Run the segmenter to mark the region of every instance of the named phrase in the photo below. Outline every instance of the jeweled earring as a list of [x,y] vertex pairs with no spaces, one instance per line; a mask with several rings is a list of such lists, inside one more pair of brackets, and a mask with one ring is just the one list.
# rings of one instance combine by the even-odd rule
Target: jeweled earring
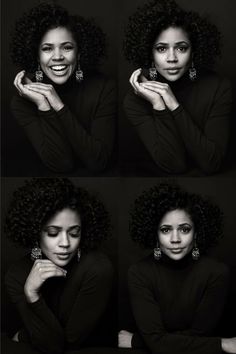
[[81,251],[79,248],[77,251],[77,262],[79,262],[81,257]]
[[191,66],[189,69],[189,77],[191,81],[195,81],[197,77],[197,72],[195,67],[194,66],[193,60]]
[[41,69],[40,64],[38,64],[38,68],[35,73],[35,77],[37,82],[39,82],[43,81],[43,71]]
[[153,62],[152,65],[152,66],[153,67],[149,68],[149,77],[151,81],[155,81],[157,77],[157,71],[155,66]]
[[161,259],[162,255],[161,247],[160,249],[158,242],[156,248],[154,248],[153,252],[154,258],[157,262],[158,261]]
[[196,236],[194,239],[194,246],[192,250],[192,259],[196,261],[200,258],[200,251],[198,247],[197,248]]
[[34,261],[38,259],[42,259],[42,252],[40,247],[36,246],[32,248],[31,253],[31,260]]
[[78,66],[76,72],[75,71],[76,80],[78,83],[82,82],[84,78],[83,71],[81,69],[79,59],[78,60]]

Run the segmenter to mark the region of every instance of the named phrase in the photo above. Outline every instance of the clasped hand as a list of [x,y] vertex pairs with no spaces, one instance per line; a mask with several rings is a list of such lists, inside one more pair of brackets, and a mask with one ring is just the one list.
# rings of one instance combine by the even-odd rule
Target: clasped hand
[[[36,82],[32,82],[30,79],[25,76],[25,71],[21,71],[15,76],[14,84],[17,89],[19,94],[23,97],[31,101],[36,104],[39,110],[46,111],[53,109],[56,111],[58,111],[63,108],[64,105],[53,86],[54,85]],[[25,82],[23,85],[23,78]]]
[[[167,108],[172,111],[176,109],[179,105],[179,104],[170,87],[167,83],[163,83],[156,81],[148,81],[141,73],[141,68],[133,72],[130,78],[130,83],[134,89],[135,94],[145,99],[151,103],[154,109],[159,110],[164,110]],[[141,80],[141,82],[138,81],[139,77]]]

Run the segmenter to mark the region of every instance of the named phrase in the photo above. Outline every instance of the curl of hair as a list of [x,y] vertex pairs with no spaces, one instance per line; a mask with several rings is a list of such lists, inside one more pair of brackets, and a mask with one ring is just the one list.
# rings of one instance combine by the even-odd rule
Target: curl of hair
[[75,187],[72,182],[65,178],[33,178],[32,180],[26,181],[24,185],[15,191],[6,215],[5,226],[5,233],[11,240],[25,247],[34,247],[39,241],[41,233],[46,223],[58,212],[66,208],[77,211],[81,219],[81,237],[80,248],[86,251],[97,248],[103,240],[110,236],[111,228],[109,215],[101,201],[94,195],[89,194],[85,189]]
[[167,212],[178,209],[185,210],[188,214],[193,222],[196,235],[197,244],[201,253],[205,253],[212,245],[216,244],[218,239],[223,236],[223,215],[219,207],[206,198],[199,195],[186,192],[177,185],[173,184],[163,183],[143,192],[135,201],[130,213],[131,218],[130,225],[130,230],[131,238],[145,248],[153,248],[157,246],[158,228],[162,218]]
[[45,3],[41,3],[23,14],[21,18],[16,21],[15,28],[12,34],[10,49],[12,59],[14,63],[18,65],[23,69],[32,73],[37,70],[38,64],[38,52],[41,39],[48,30],[59,27],[64,27],[70,30],[77,44],[79,55],[80,53],[80,64],[83,71],[88,71],[92,70],[98,65],[101,58],[105,55],[106,49],[106,37],[102,30],[95,23],[93,19],[86,19],[80,16],[72,16],[62,7],[55,4]]
[[170,27],[179,27],[183,29],[189,37],[192,47],[194,64],[196,68],[201,68],[206,67],[211,68],[220,52],[221,35],[216,26],[211,23],[207,18],[202,17],[197,13],[192,11],[188,12],[179,7],[173,0],[152,0],[142,7],[138,7],[137,11],[130,17],[125,32],[125,37],[123,45],[124,52],[126,59],[135,65],[145,68],[151,67],[152,61],[152,53],[153,45],[158,35],[164,30]]

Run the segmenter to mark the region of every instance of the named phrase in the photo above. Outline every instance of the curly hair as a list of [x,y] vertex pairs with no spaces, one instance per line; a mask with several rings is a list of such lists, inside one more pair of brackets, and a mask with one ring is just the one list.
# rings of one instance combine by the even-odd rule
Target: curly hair
[[207,18],[200,17],[198,13],[192,11],[188,12],[179,7],[174,0],[152,0],[143,6],[138,8],[134,14],[130,17],[125,32],[125,37],[123,46],[126,59],[135,65],[145,68],[150,68],[152,61],[152,51],[153,45],[158,35],[164,30],[170,27],[181,27],[187,34],[191,43],[195,68],[211,67],[214,63],[218,55],[220,55],[221,37],[220,33],[215,25],[211,24]]
[[167,212],[178,209],[185,210],[188,214],[193,222],[197,240],[197,244],[202,254],[205,253],[210,246],[214,245],[223,233],[223,214],[219,207],[213,203],[207,198],[196,194],[188,193],[175,184],[161,183],[159,185],[155,186],[148,190],[143,192],[135,201],[130,213],[131,217],[130,226],[130,233],[133,240],[146,248],[152,248],[156,247],[157,241],[157,235],[158,227],[163,217]]
[[86,251],[97,248],[102,241],[110,236],[111,228],[109,215],[101,201],[94,195],[89,194],[85,189],[79,188],[74,186],[71,181],[65,178],[34,178],[31,180],[25,181],[24,185],[15,191],[6,215],[5,226],[5,233],[11,240],[25,247],[33,247],[39,243],[39,239],[44,226],[57,212],[65,208],[77,211],[81,219],[81,237],[80,248]]
[[106,49],[106,37],[102,30],[95,24],[93,19],[85,19],[80,16],[71,16],[65,8],[55,4],[45,3],[41,3],[23,14],[16,22],[14,31],[12,33],[12,38],[10,48],[11,55],[13,62],[32,74],[38,68],[38,50],[41,39],[48,30],[59,27],[65,27],[71,32],[77,44],[80,60],[81,67],[85,72],[93,69],[99,64],[99,60],[105,55]]

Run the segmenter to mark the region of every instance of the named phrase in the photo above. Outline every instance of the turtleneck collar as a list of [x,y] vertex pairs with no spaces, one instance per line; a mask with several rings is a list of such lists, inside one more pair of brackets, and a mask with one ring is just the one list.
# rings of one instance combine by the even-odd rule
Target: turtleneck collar
[[192,258],[191,251],[190,253],[180,260],[174,260],[163,254],[162,255],[161,259],[156,263],[158,263],[168,267],[174,270],[179,270],[188,268],[192,266],[193,266],[195,261]]

